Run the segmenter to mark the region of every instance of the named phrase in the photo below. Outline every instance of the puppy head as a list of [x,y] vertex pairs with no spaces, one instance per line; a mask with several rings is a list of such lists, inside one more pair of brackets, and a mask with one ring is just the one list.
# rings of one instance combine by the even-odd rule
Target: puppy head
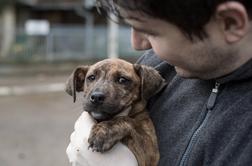
[[132,105],[138,101],[147,100],[153,95],[157,93],[164,85],[164,81],[158,73],[153,69],[149,67],[138,65],[134,65],[122,60],[116,59],[108,59],[99,62],[91,66],[81,66],[75,69],[69,78],[66,85],[66,92],[73,96],[74,103],[76,99],[76,92],[83,92],[83,106],[84,110],[90,113],[93,118],[99,121],[108,120],[119,114],[121,114],[126,111],[130,109]]

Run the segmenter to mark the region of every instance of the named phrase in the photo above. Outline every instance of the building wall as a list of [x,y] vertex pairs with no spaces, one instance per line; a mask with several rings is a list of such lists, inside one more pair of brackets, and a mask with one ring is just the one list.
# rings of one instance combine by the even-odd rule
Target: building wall
[[59,25],[57,24],[72,25],[83,24],[85,23],[85,19],[77,14],[74,10],[62,10],[58,9],[42,10],[26,6],[22,5],[18,5],[17,7],[16,5],[17,24],[19,26],[23,26],[27,20],[32,19],[47,20],[49,21],[51,25]]

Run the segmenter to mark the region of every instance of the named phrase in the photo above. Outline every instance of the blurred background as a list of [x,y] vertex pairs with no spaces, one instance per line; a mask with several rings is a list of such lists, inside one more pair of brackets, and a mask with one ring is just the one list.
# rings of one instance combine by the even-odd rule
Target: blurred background
[[66,80],[75,67],[81,64],[90,64],[102,59],[113,57],[118,57],[133,62],[143,53],[134,51],[131,47],[130,42],[130,28],[125,25],[118,25],[106,19],[98,14],[95,8],[95,0],[0,0],[0,160],[1,166],[65,166],[69,165],[65,150],[69,142],[69,138],[74,126],[74,122],[82,112],[81,102],[73,103],[72,98],[64,92],[64,84]]

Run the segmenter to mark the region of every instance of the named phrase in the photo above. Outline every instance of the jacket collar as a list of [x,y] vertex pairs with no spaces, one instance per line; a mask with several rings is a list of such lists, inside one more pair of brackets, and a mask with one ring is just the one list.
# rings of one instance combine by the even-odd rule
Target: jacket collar
[[252,59],[251,59],[243,65],[233,72],[227,75],[216,79],[216,83],[217,82],[221,84],[225,84],[224,83],[235,81],[239,81],[252,78]]

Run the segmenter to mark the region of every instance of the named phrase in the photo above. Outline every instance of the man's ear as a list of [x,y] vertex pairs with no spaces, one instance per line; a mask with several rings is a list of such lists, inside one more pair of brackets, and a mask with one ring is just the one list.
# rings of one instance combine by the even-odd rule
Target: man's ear
[[228,43],[232,43],[236,42],[240,40],[245,36],[248,31],[249,27],[249,19],[248,14],[246,9],[241,3],[233,1],[228,1],[230,2],[224,2],[217,6],[215,13],[215,15],[219,22],[222,30],[224,33],[225,39]]
[[139,76],[141,80],[141,93],[142,99],[148,100],[148,99],[156,94],[160,91],[166,86],[166,82],[165,81],[158,72],[158,71],[151,67],[146,66],[137,64],[134,64],[134,68],[136,72]]
[[89,68],[88,66],[79,66],[81,67],[77,67],[73,72],[68,79],[66,83],[65,90],[69,95],[73,96],[73,102],[77,101],[76,100],[76,91],[79,92],[83,91],[84,89],[84,83],[86,74]]

